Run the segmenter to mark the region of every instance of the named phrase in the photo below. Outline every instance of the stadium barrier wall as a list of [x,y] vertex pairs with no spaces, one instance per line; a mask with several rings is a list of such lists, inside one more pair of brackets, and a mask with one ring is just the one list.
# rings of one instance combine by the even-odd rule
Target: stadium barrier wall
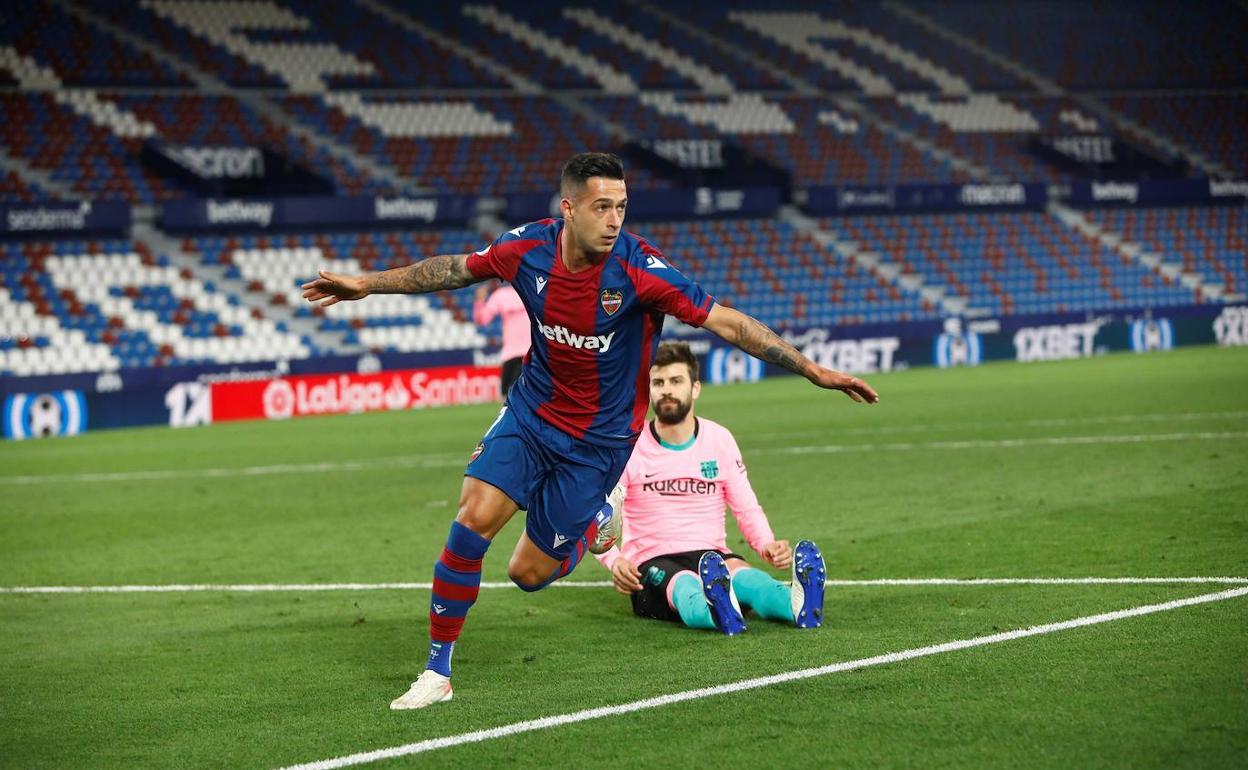
[[1048,201],[1047,187],[1042,184],[1016,183],[975,183],[948,185],[902,185],[896,186],[864,185],[807,187],[798,191],[796,201],[807,212],[813,214],[848,215],[873,213],[950,211],[965,210],[1042,209]]
[[[4,398],[3,434],[10,439],[77,434],[86,430],[160,424],[181,427],[244,419],[285,419],[306,415],[423,408],[494,401],[500,396],[497,353],[461,350],[432,353],[375,354],[229,366],[155,368],[107,373],[0,379],[0,394]],[[922,366],[974,366],[994,360],[1041,361],[1082,358],[1113,351],[1149,352],[1196,344],[1248,345],[1248,306],[1198,305],[1123,312],[1010,316],[1001,318],[835,327],[802,327],[781,330],[784,337],[821,365],[863,375]],[[790,373],[752,358],[704,331],[673,323],[664,337],[687,339],[702,360],[704,380],[714,384],[748,381]]]
[[480,201],[474,196],[456,195],[409,196],[408,195],[360,197],[314,196],[187,199],[165,203],[161,215],[161,228],[173,232],[219,232],[327,229],[372,226],[404,226],[467,222],[477,214]]
[[1136,207],[1185,205],[1242,205],[1248,202],[1248,180],[1181,179],[1168,180],[1115,181],[1109,180],[1075,182],[1071,184],[1069,202],[1073,205],[1083,207],[1117,206]]
[[39,202],[16,204],[0,204],[0,237],[20,238],[25,237],[43,237],[51,235],[125,234],[131,226],[131,209],[128,203],[120,201],[79,201],[73,202],[43,201]]
[[[698,187],[690,188],[647,190],[628,201],[628,216],[630,220],[679,219],[726,217],[770,217],[777,211],[783,200],[783,189],[776,187]],[[531,221],[559,215],[560,196],[556,193],[526,193],[507,196],[505,215],[509,221]]]
[[[949,319],[931,322],[833,327],[795,327],[781,330],[780,335],[821,366],[863,375],[902,370],[915,366],[966,367],[993,361],[1033,362],[1084,358],[1109,352],[1128,351],[1144,353],[1200,344],[1248,345],[1248,307],[1199,305],[1111,312],[1023,315],[984,319]],[[787,369],[760,362],[706,332],[681,326],[673,335],[688,341],[701,360],[704,379],[713,385],[789,375]]]

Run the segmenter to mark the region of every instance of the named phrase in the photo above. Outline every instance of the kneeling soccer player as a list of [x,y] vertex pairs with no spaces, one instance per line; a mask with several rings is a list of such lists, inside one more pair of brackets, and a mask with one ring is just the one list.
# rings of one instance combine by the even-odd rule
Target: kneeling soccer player
[[[612,574],[615,589],[630,595],[636,616],[677,621],[694,628],[717,629],[730,636],[746,630],[743,607],[767,619],[792,623],[801,629],[822,625],[825,571],[822,555],[813,543],[804,539],[792,550],[787,541],[776,539],[749,483],[739,449],[731,433],[721,425],[695,416],[693,406],[701,391],[698,362],[685,342],[665,342],[660,346],[650,372],[650,402],[656,416],[642,432],[624,472],[609,500],[616,513],[625,504],[623,542],[596,557]],[[725,504],[732,511],[749,545],[772,567],[792,570],[792,585],[783,584],[726,549]]]

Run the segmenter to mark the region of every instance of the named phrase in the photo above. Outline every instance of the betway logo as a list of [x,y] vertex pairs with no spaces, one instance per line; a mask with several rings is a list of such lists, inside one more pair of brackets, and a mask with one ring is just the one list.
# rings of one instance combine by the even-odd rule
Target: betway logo
[[1111,201],[1118,200],[1134,203],[1138,200],[1139,188],[1138,184],[1109,182],[1101,183],[1091,182],[1091,198],[1096,201]]
[[1211,197],[1248,197],[1248,181],[1229,180],[1225,181],[1210,180],[1209,185]]
[[228,224],[254,223],[263,227],[269,227],[274,211],[274,204],[262,202],[248,203],[238,200],[218,202],[210,199],[206,205],[206,216],[208,223],[213,224],[221,223]]
[[615,332],[605,335],[577,335],[561,325],[546,325],[539,322],[538,326],[543,335],[549,340],[577,349],[596,350],[606,352],[609,348],[613,339]]

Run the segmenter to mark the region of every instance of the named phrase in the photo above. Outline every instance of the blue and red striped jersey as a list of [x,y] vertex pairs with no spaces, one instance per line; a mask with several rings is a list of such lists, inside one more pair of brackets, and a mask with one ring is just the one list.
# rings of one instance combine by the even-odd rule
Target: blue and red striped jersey
[[580,439],[601,445],[630,446],[643,426],[648,404],[649,369],[658,345],[665,314],[691,325],[702,326],[715,299],[669,264],[659,251],[635,234],[622,232],[605,262],[577,273],[569,273],[560,254],[563,219],[546,219],[510,230],[488,247],[469,256],[467,267],[477,278],[498,277],[513,283],[532,321],[532,345],[522,367],[522,374],[508,396],[521,420],[531,414]]

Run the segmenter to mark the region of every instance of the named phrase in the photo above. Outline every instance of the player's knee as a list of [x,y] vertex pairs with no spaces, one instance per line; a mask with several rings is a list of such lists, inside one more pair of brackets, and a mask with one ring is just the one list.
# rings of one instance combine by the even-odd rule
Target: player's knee
[[530,565],[524,565],[513,562],[508,566],[508,575],[513,583],[526,592],[535,592],[546,586],[548,575],[541,575]]
[[488,490],[482,490],[474,485],[472,489],[467,489],[461,494],[456,519],[459,523],[487,539],[492,539],[510,518],[514,510],[513,504],[499,493]]
[[530,593],[538,591],[545,587],[546,581],[538,579],[531,573],[526,572],[519,574],[509,571],[509,577],[514,584],[522,590]]

